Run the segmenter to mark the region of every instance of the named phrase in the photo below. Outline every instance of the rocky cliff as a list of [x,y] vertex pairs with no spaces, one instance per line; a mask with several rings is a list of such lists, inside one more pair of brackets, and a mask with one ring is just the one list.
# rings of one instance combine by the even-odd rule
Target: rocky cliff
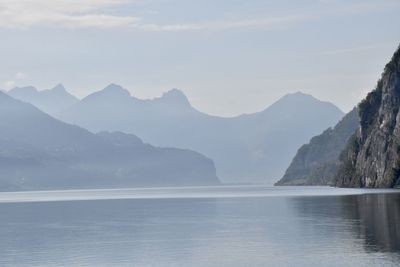
[[359,112],[361,127],[351,139],[347,147],[341,156],[341,165],[335,180],[337,186],[344,187],[361,187],[376,188],[397,187],[400,183],[400,115],[399,111],[400,105],[400,47],[395,53],[392,59],[386,66],[383,74],[375,90],[371,92],[359,106]]
[[332,184],[338,169],[339,163],[339,157],[350,138],[359,127],[358,109],[354,108],[351,112],[346,115],[334,128],[330,128],[324,131],[322,134],[311,139],[310,143],[302,146],[297,153],[282,179],[275,184],[278,185],[327,185]]

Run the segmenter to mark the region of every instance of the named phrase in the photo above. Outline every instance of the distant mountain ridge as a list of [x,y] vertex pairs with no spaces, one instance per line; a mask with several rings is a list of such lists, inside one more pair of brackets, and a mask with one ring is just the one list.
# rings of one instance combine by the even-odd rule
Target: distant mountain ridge
[[301,185],[333,185],[339,166],[339,157],[351,137],[359,127],[360,123],[359,122],[358,109],[354,108],[351,112],[346,115],[334,128],[330,128],[326,130],[320,135],[312,138],[310,142],[302,146],[297,153],[282,179],[275,184],[277,185],[288,185],[292,186]]
[[31,105],[20,101],[0,92],[0,169],[0,190],[18,190],[100,188],[148,186],[168,186],[215,185],[219,184],[214,165],[212,161],[198,153],[187,150],[168,148],[158,148],[145,144],[137,136],[120,133],[103,132],[96,135],[84,129],[57,120]]
[[38,91],[35,87],[31,86],[23,87],[15,87],[6,93],[14,98],[34,105],[41,110],[47,113],[52,115],[56,114],[78,102],[79,99],[67,92],[65,88],[62,84],[59,84],[53,88],[41,91]]
[[192,107],[188,99],[182,91],[175,89],[165,93],[160,97],[149,100],[141,100],[130,95],[129,91],[116,84],[111,84],[102,90],[91,94],[75,104],[54,116],[64,121],[75,124],[88,129],[93,132],[110,131],[117,131],[134,134],[142,138],[145,142],[164,147],[175,147],[197,151],[213,159],[216,164],[218,176],[226,183],[266,183],[271,184],[283,175],[284,170],[290,162],[298,147],[314,135],[335,124],[344,114],[331,103],[319,101],[311,96],[299,92],[294,94],[287,95],[265,110],[257,113],[243,115],[231,118],[224,118],[205,114]]

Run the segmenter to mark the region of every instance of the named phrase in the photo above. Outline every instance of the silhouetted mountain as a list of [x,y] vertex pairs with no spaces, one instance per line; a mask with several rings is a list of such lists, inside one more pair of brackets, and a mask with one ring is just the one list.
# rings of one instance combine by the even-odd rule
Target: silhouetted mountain
[[17,87],[9,91],[8,94],[14,98],[19,100],[33,104],[41,110],[47,113],[52,115],[58,113],[76,103],[79,101],[77,98],[70,94],[66,91],[63,85],[60,84],[52,89],[45,90],[39,91],[34,87],[30,86],[26,87]]
[[163,94],[161,98],[156,99],[156,101],[157,101],[161,104],[168,105],[166,106],[171,107],[186,108],[190,110],[191,106],[189,101],[183,92],[177,89],[173,89]]
[[31,105],[12,98],[0,92],[0,186],[0,190],[19,189],[49,189],[80,188],[122,187],[135,186],[173,186],[196,185],[214,185],[219,183],[215,173],[215,168],[213,162],[198,153],[186,150],[163,148],[158,148],[145,144],[136,136],[119,133],[102,133],[95,135],[84,129],[57,120],[39,110]]
[[341,157],[341,167],[336,178],[336,185],[344,187],[395,187],[400,186],[400,114],[399,110],[400,106],[400,46],[392,59],[386,66],[382,76],[375,90],[368,94],[365,100],[363,100],[359,106],[359,112],[361,127],[352,138]]
[[358,109],[354,108],[351,112],[346,115],[334,128],[330,128],[326,130],[320,135],[312,138],[309,144],[303,145],[298,151],[291,164],[287,170],[284,176],[276,185],[330,185],[334,184],[334,179],[337,173],[339,165],[339,157],[351,137],[359,127]]
[[157,98],[150,100],[142,100],[130,96],[128,91],[119,86],[113,84],[100,91],[92,94],[56,116],[62,120],[79,125],[94,132],[105,131],[119,131],[138,135],[146,142],[160,146],[164,146],[195,150],[213,159],[216,164],[218,176],[226,183],[272,183],[281,176],[295,154],[298,147],[323,130],[337,123],[343,114],[338,108],[329,103],[320,101],[309,95],[298,93],[285,96],[277,102],[262,112],[230,118],[211,116],[200,112],[191,106],[186,96],[181,91],[174,89]]

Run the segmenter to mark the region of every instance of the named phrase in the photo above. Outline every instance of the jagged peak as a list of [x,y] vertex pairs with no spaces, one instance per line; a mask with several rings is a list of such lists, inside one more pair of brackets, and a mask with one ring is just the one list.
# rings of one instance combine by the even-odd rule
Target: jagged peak
[[113,83],[111,83],[102,90],[99,92],[104,93],[105,93],[113,95],[123,96],[130,97],[131,95],[129,91],[121,86]]
[[160,100],[170,103],[175,104],[181,104],[190,105],[189,101],[187,97],[182,90],[180,90],[175,88],[166,92],[161,96]]
[[67,91],[63,84],[59,83],[61,84],[58,84],[54,87],[51,89],[46,90],[39,92],[45,95],[51,95],[53,96],[62,98],[64,102],[67,99],[69,99],[69,101],[76,101],[80,100],[78,98]]
[[103,89],[90,94],[81,100],[85,102],[88,101],[107,101],[110,99],[119,100],[117,101],[124,100],[131,100],[132,98],[130,92],[126,89],[119,85],[112,83],[111,83]]
[[399,45],[391,60],[385,67],[385,72],[387,72],[395,70],[400,71],[400,45]]
[[61,84],[58,84],[53,88],[49,90],[54,91],[66,92],[66,89],[63,84],[59,83]]

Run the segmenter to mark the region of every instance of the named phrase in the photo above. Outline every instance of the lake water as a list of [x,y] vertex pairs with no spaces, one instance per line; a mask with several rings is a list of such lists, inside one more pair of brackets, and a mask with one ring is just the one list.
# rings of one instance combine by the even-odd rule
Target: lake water
[[314,187],[296,188],[241,186],[226,187],[209,187],[146,189],[59,191],[36,192],[0,193],[0,266],[170,266],[195,267],[199,266],[228,267],[302,266],[306,267],[337,266],[400,266],[400,194],[395,190],[361,190]]

